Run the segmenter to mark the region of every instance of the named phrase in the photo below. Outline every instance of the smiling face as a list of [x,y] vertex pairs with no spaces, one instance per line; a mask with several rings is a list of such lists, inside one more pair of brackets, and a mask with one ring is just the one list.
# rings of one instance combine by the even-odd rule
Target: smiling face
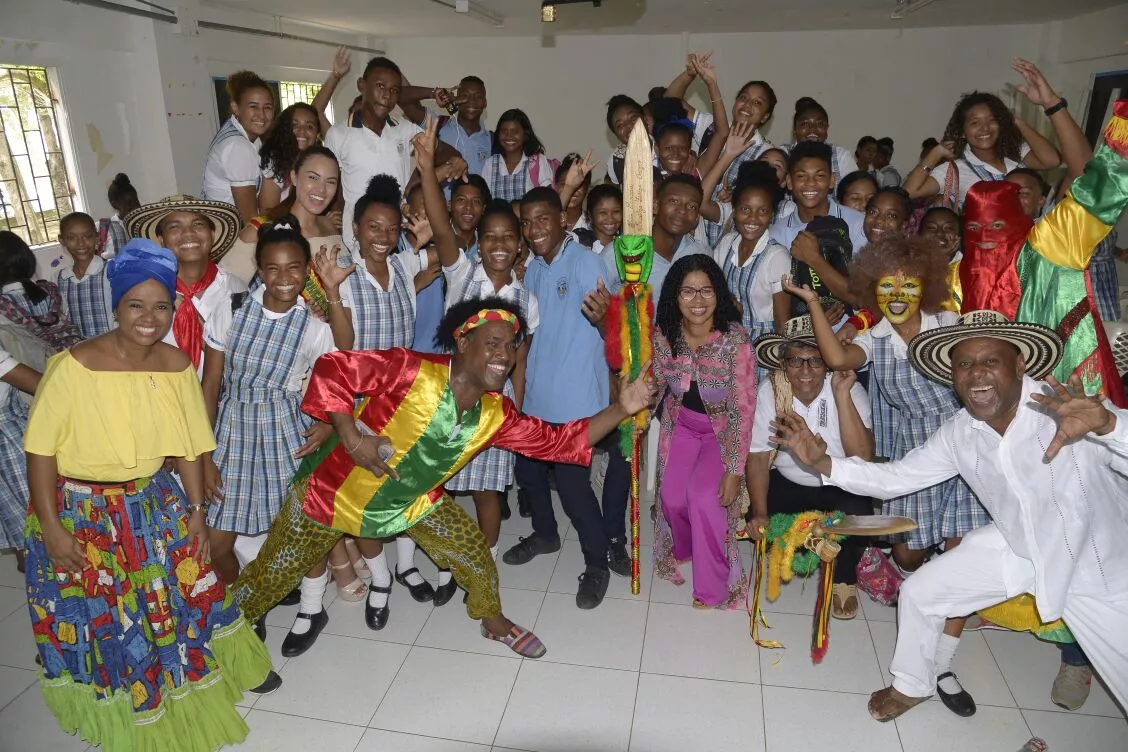
[[804,404],[809,404],[822,392],[827,372],[827,368],[818,349],[802,343],[791,343],[784,352],[783,362],[788,380],[791,385],[794,396]]
[[363,106],[380,120],[386,120],[389,114],[398,104],[402,86],[402,77],[394,69],[380,67],[375,68],[364,78],[360,82],[363,99]]
[[476,121],[480,118],[487,105],[486,89],[483,84],[473,81],[462,81],[458,87],[458,97],[462,100],[459,106],[459,116],[465,120]]
[[171,325],[174,312],[173,302],[170,298],[168,289],[158,281],[150,279],[133,287],[123,295],[115,310],[121,335],[138,346],[151,346],[162,339]]
[[982,337],[969,339],[959,343],[951,350],[953,387],[961,401],[973,418],[986,422],[1001,433],[1013,418],[1021,397],[1022,381],[1026,366],[1016,347],[1002,340]]
[[635,124],[640,117],[640,113],[630,105],[621,105],[612,113],[612,130],[616,137],[622,144],[626,144],[629,138],[630,133],[633,129]]
[[909,217],[905,210],[904,201],[899,197],[889,193],[882,193],[876,195],[868,204],[863,223],[865,235],[870,242],[875,242],[884,237],[897,234],[904,235]]
[[593,228],[600,236],[601,241],[606,243],[620,232],[622,226],[623,216],[622,201],[615,197],[606,197],[596,202],[592,210],[590,221]]
[[401,215],[399,210],[388,205],[375,203],[368,206],[361,217],[354,224],[354,232],[362,254],[382,262],[398,245],[401,229]]
[[521,204],[521,226],[524,237],[532,252],[539,257],[543,257],[553,252],[562,243],[564,236],[564,215],[546,202],[526,202]]
[[734,197],[733,206],[733,217],[734,227],[744,241],[750,243],[758,242],[768,228],[774,216],[774,208],[770,194],[764,188],[751,188],[743,190],[739,195]]
[[991,109],[987,104],[977,104],[970,108],[965,115],[963,128],[966,141],[973,149],[986,152],[994,150],[999,136],[1000,126]]
[[172,251],[177,257],[179,265],[197,262],[207,257],[214,245],[214,228],[208,217],[198,212],[172,211],[160,221],[157,230],[157,238],[162,246]]
[[828,121],[819,110],[810,109],[799,114],[794,123],[794,137],[796,142],[807,140],[825,143],[828,137]]
[[93,223],[80,218],[68,222],[60,228],[59,241],[71,256],[77,266],[85,267],[92,259],[96,252],[98,240],[98,233]]
[[258,267],[264,286],[263,304],[268,310],[281,312],[291,309],[303,289],[309,266],[309,259],[301,247],[295,241],[273,243],[264,247],[261,252]]
[[959,217],[950,211],[934,211],[927,214],[921,224],[920,235],[929,239],[945,252],[949,259],[953,256],[960,246],[959,223]]
[[238,102],[231,102],[231,111],[252,141],[261,137],[268,129],[274,117],[275,103],[271,90],[256,87],[244,91],[241,98]]
[[460,233],[467,234],[472,233],[477,226],[482,216],[485,206],[480,189],[474,185],[466,183],[456,183],[451,198],[450,212],[455,226]]
[[691,136],[687,131],[681,128],[667,128],[661,132],[658,142],[658,150],[659,162],[663,170],[670,174],[681,173],[688,163],[692,149]]
[[918,314],[923,293],[923,286],[921,278],[908,276],[899,271],[891,275],[884,276],[878,279],[875,286],[875,297],[881,312],[894,325],[903,324]]
[[694,186],[683,183],[674,183],[662,186],[655,200],[656,206],[655,224],[672,236],[679,237],[693,231],[699,221],[699,210],[702,199],[702,191]]
[[484,219],[478,229],[479,255],[482,264],[488,271],[503,272],[510,272],[516,262],[520,245],[520,236],[517,218],[499,213],[489,215]]
[[323,155],[312,155],[305,159],[298,170],[291,172],[291,179],[296,195],[296,202],[306,211],[314,215],[320,215],[331,205],[337,193],[339,182],[339,167],[335,161]]
[[759,128],[770,116],[770,100],[767,91],[761,86],[757,84],[752,84],[739,92],[733,104],[733,122],[748,122]]
[[[716,308],[716,299],[717,291],[708,275],[701,271],[693,271],[686,274],[678,290],[678,307],[684,323],[697,326],[711,324]],[[727,294],[727,289],[723,293]]]
[[862,178],[852,181],[844,191],[843,196],[843,205],[861,212],[865,213],[870,200],[877,193],[877,187],[873,180],[866,178]]
[[811,157],[807,157],[798,161],[790,171],[788,175],[788,186],[797,205],[809,211],[821,209],[827,205],[827,199],[832,183],[832,172],[829,164],[822,159]]
[[317,116],[304,107],[294,109],[292,115],[291,130],[300,150],[304,150],[316,142],[320,133],[320,127]]
[[458,364],[483,391],[501,391],[516,361],[517,343],[513,325],[504,321],[490,321],[472,330],[457,340],[457,354]]
[[497,132],[498,141],[502,149],[503,154],[510,155],[522,153],[523,151],[526,139],[526,131],[519,122],[511,120],[501,123]]

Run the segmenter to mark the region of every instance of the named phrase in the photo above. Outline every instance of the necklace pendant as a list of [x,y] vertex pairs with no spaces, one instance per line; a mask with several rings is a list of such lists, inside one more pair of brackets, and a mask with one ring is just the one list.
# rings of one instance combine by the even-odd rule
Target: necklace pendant
[[157,390],[157,384],[155,380],[151,374],[148,375],[150,385],[153,390]]

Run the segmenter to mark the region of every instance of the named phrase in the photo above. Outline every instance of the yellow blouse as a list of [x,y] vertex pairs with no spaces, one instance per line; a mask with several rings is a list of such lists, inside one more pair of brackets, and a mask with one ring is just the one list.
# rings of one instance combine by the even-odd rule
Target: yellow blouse
[[85,480],[109,482],[149,477],[160,469],[166,457],[194,458],[217,447],[206,411],[200,384],[191,366],[178,373],[90,371],[65,351],[50,358],[31,407],[24,445],[27,452],[56,457],[60,475]]

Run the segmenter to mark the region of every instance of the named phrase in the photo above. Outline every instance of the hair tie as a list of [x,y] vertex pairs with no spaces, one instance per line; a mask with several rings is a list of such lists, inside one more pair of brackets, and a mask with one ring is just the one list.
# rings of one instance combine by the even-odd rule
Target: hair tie
[[454,331],[454,339],[459,339],[471,331],[487,323],[495,321],[504,321],[510,323],[513,327],[515,335],[519,330],[520,324],[516,315],[510,311],[503,309],[481,309],[470,317]]
[[276,223],[272,226],[272,230],[288,230],[293,231],[294,228],[292,226],[289,222],[280,222]]

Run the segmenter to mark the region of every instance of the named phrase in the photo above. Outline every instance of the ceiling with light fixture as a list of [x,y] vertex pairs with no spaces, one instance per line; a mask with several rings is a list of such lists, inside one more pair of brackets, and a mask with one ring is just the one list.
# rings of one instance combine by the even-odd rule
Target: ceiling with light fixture
[[[379,37],[416,36],[522,36],[551,34],[659,34],[776,31],[811,29],[888,29],[935,26],[962,26],[1044,22],[1081,15],[1120,4],[1117,0],[932,0],[899,20],[890,19],[898,0],[605,0],[598,9],[589,2],[557,6],[555,23],[541,24],[541,0],[470,0],[470,7],[483,13],[456,13],[456,0],[335,0],[313,4],[307,0],[203,0],[203,6],[246,10],[347,29]],[[503,26],[497,29],[489,17],[501,19]],[[922,0],[905,0],[912,5]]]

